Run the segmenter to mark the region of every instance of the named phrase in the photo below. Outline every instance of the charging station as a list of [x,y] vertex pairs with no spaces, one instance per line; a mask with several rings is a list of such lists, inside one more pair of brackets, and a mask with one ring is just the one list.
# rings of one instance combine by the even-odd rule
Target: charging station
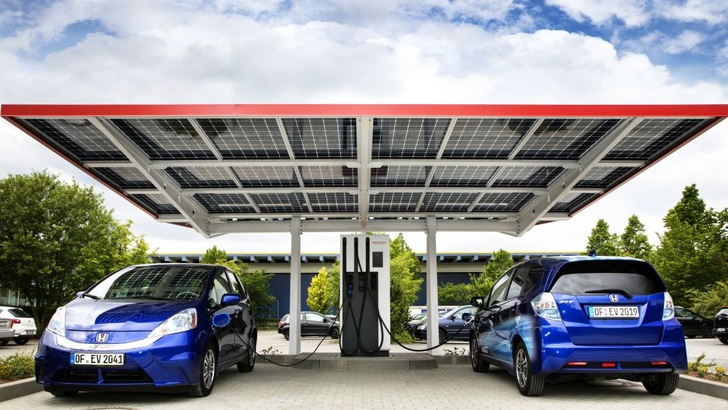
[[386,330],[390,328],[390,238],[385,235],[341,235],[341,293],[342,309],[340,313],[341,328],[339,341],[342,356],[389,356],[390,339]]

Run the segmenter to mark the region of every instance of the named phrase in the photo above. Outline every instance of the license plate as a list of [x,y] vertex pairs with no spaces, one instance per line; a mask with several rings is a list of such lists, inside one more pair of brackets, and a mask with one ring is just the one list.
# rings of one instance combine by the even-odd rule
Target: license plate
[[72,353],[70,356],[70,363],[73,365],[102,366],[124,366],[124,354],[93,353]]
[[639,318],[639,309],[635,306],[588,306],[588,312],[589,318],[596,319],[632,319]]
[[25,333],[27,335],[35,335],[36,332],[32,330],[26,330]]
[[719,332],[725,332],[726,330],[726,328],[717,328],[716,331]]

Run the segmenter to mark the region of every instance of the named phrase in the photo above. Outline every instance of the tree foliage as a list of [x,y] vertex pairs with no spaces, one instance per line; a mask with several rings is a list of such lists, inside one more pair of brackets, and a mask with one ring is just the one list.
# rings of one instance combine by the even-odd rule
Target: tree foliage
[[727,236],[728,210],[718,212],[707,208],[705,203],[700,197],[699,192],[695,185],[684,188],[682,198],[664,217],[665,231],[660,237],[660,244],[655,252],[654,264],[667,284],[676,303],[686,306],[692,306],[692,296],[702,294],[716,283],[728,279],[728,240]]
[[390,263],[391,285],[390,293],[391,301],[390,305],[391,309],[391,331],[397,341],[407,341],[411,339],[411,335],[407,331],[406,326],[409,320],[409,307],[414,303],[423,280],[421,276],[421,269],[419,261],[415,253],[406,243],[402,234],[399,234],[395,239],[390,242]]
[[267,273],[266,269],[251,271],[249,269],[249,265],[239,261],[228,260],[226,252],[214,246],[208,249],[201,259],[201,263],[213,264],[217,264],[225,266],[229,268],[239,277],[250,297],[251,313],[256,317],[272,317],[272,306],[275,302],[275,298],[270,291],[270,281],[274,274]]
[[485,266],[483,272],[479,275],[470,275],[470,296],[487,297],[495,281],[502,274],[514,264],[514,262],[510,253],[502,249],[495,251],[492,258]]
[[587,254],[593,251],[598,255],[603,256],[617,256],[620,254],[618,246],[619,241],[618,236],[609,232],[609,225],[604,219],[599,219],[596,225],[592,230],[588,240],[586,252]]
[[55,308],[68,302],[77,292],[85,289],[104,276],[129,264],[148,262],[149,249],[143,237],[135,237],[130,230],[130,222],[120,223],[113,218],[112,211],[105,208],[102,197],[90,187],[83,187],[74,182],[69,184],[46,172],[36,172],[29,175],[11,175],[0,181],[0,270],[0,281],[4,287],[20,290],[30,301],[33,314],[37,323],[43,329]]
[[653,250],[646,235],[644,226],[637,215],[632,215],[629,219],[624,231],[619,238],[620,255],[632,257],[647,260],[651,259]]
[[308,289],[307,305],[313,310],[322,313],[329,313],[336,305],[330,290],[329,277],[329,273],[325,267],[322,267],[314,277],[313,277]]
[[471,287],[469,283],[462,283],[456,284],[448,282],[439,284],[438,289],[438,305],[463,305],[467,303],[472,295],[471,292]]

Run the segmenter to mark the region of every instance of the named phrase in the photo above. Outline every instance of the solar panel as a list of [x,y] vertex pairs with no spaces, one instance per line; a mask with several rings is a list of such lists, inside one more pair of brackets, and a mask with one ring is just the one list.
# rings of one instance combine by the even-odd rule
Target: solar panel
[[498,106],[398,105],[344,106],[335,105],[127,106],[17,106],[2,106],[3,117],[149,213],[175,223],[183,222],[210,236],[225,222],[304,219],[307,231],[317,231],[322,220],[335,220],[351,231],[379,221],[378,229],[387,229],[392,221],[439,220],[438,229],[450,228],[473,229],[468,220],[500,221],[489,228],[522,234],[537,223],[571,216],[727,117],[728,106]]

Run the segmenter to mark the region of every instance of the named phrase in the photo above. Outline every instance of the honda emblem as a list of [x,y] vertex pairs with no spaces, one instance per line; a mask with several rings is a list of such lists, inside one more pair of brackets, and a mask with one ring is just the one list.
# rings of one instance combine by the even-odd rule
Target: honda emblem
[[619,302],[620,300],[620,296],[617,294],[609,294],[609,298],[610,302],[615,303]]
[[105,343],[108,339],[108,334],[106,333],[98,333],[96,336],[96,342],[99,343]]

